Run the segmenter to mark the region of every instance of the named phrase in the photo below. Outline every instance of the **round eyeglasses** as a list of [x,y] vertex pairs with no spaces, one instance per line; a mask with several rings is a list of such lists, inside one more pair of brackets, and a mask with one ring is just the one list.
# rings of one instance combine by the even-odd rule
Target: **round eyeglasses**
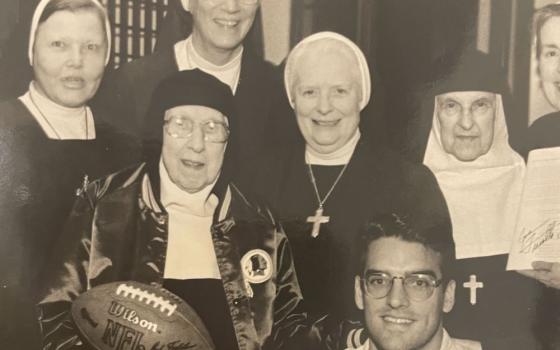
[[411,300],[418,301],[424,301],[428,299],[432,296],[435,289],[441,285],[442,279],[437,280],[434,276],[426,274],[413,274],[405,276],[394,276],[384,273],[373,272],[375,273],[367,273],[361,278],[366,294],[374,298],[378,299],[386,297],[393,287],[394,280],[398,279],[402,280],[404,289],[407,295]]
[[196,122],[184,116],[173,116],[165,121],[165,130],[171,137],[181,139],[191,138],[196,124],[201,128],[204,135],[204,141],[215,143],[223,143],[227,141],[229,137],[229,129],[226,123],[210,120],[202,122]]

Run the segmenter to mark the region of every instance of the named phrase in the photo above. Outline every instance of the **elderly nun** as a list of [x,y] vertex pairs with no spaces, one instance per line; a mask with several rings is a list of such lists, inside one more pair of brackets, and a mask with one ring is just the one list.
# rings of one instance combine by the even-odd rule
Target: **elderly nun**
[[230,136],[237,131],[234,98],[228,86],[212,76],[199,70],[188,70],[176,73],[163,80],[155,90],[150,108],[151,124],[147,126],[147,161],[94,182],[78,198],[59,244],[59,249],[49,271],[39,305],[45,348],[69,349],[82,342],[69,315],[71,301],[89,288],[118,280],[133,280],[167,288],[191,305],[205,324],[217,349],[277,349],[306,317],[299,310],[302,299],[287,239],[267,209],[243,194],[231,181],[233,148],[229,144]]
[[[158,84],[166,77],[178,71],[199,69],[215,77],[229,86],[233,93],[238,115],[239,128],[237,133],[232,135],[229,144],[237,149],[238,162],[234,174],[237,183],[250,185],[254,170],[253,161],[270,142],[273,118],[277,95],[281,96],[281,80],[273,66],[264,60],[246,45],[246,38],[254,22],[260,7],[261,0],[183,0],[179,6],[176,0],[174,5],[170,0],[169,17],[177,17],[191,23],[179,23],[187,27],[180,31],[183,37],[175,37],[170,46],[163,45],[156,51],[143,57],[121,65],[118,69],[108,75],[95,99],[95,106],[109,111],[107,122],[140,138],[145,127],[149,122],[148,107],[152,93]],[[162,27],[163,31],[158,39],[169,43],[169,39],[161,36],[170,35],[169,31]]]
[[432,220],[449,224],[447,209],[434,177],[427,168],[407,163],[388,150],[373,146],[375,140],[360,132],[361,112],[371,98],[371,85],[369,68],[363,53],[352,41],[337,33],[321,32],[308,37],[295,46],[288,57],[285,70],[285,88],[294,112],[283,118],[296,118],[302,138],[294,140],[276,155],[265,160],[257,181],[257,191],[268,199],[280,218],[294,250],[294,260],[305,299],[312,315],[329,313],[337,319],[357,316],[355,305],[352,258],[354,254],[354,243],[360,230],[369,219],[379,214],[395,211],[404,212],[414,220],[427,216]]
[[[111,34],[107,15],[102,5],[96,0],[44,0],[39,2],[32,19],[28,53],[34,76],[27,92],[21,97],[0,103],[0,164],[2,171],[0,178],[0,217],[3,223],[0,230],[1,284],[0,298],[3,306],[0,330],[17,339],[13,348],[17,348],[17,341],[30,342],[34,339],[32,308],[28,304],[42,268],[69,212],[76,195],[88,181],[116,170],[127,163],[134,156],[127,150],[126,141],[99,123],[87,104],[96,92],[110,57]],[[18,319],[31,318],[19,324]]]
[[533,281],[513,271],[506,271],[506,264],[515,228],[525,170],[524,159],[510,147],[506,120],[508,88],[501,70],[486,54],[476,51],[465,55],[454,72],[437,82],[431,92],[432,111],[431,126],[424,158],[424,162],[434,173],[447,202],[452,220],[458,268],[452,276],[457,282],[455,306],[447,321],[446,327],[457,336],[481,341],[484,349],[537,349],[533,332],[536,300],[540,289]]

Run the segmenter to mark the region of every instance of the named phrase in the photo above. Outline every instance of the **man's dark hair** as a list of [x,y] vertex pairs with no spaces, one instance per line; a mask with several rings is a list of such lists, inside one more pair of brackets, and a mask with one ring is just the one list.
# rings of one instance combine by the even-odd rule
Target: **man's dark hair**
[[357,241],[357,246],[356,275],[362,275],[368,254],[370,243],[384,237],[391,237],[398,238],[404,241],[419,243],[439,254],[441,258],[440,262],[443,279],[447,281],[455,264],[455,247],[450,226],[446,223],[434,223],[426,225],[418,223],[401,214],[392,213],[379,216],[368,223]]
[[560,4],[554,3],[543,7],[538,9],[534,14],[533,19],[533,31],[536,37],[536,50],[537,58],[541,58],[540,57],[542,51],[541,38],[541,32],[542,28],[546,22],[550,19],[554,17],[560,17]]

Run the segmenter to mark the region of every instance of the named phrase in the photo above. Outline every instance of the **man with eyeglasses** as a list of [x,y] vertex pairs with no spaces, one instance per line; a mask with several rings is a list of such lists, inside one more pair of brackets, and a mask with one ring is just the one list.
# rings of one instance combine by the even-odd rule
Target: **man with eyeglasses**
[[306,318],[300,310],[302,297],[294,269],[291,252],[287,239],[266,207],[244,195],[231,181],[235,149],[229,146],[229,137],[237,132],[237,117],[234,112],[233,96],[228,86],[200,70],[187,70],[173,75],[162,81],[155,90],[149,111],[151,123],[146,129],[146,162],[93,182],[81,192],[59,242],[39,304],[41,328],[43,332],[45,348],[74,349],[81,341],[69,312],[72,300],[89,288],[115,281],[133,280],[166,288],[190,304],[203,321],[218,350],[278,349],[286,344]]
[[454,245],[449,226],[435,224],[431,227],[418,230],[414,223],[399,215],[393,214],[380,217],[368,225],[358,242],[359,252],[355,281],[355,302],[357,307],[363,311],[368,339],[359,349],[364,350],[467,350],[482,349],[478,342],[451,338],[443,326],[443,314],[451,311],[454,301],[456,282],[448,277],[454,263]]
[[149,55],[128,63],[122,62],[120,68],[107,75],[94,102],[94,106],[106,112],[108,122],[125,132],[140,137],[149,117],[147,111],[150,97],[157,84],[167,76],[178,71],[199,69],[213,76],[230,87],[233,93],[239,128],[229,141],[229,146],[237,148],[238,163],[234,175],[238,183],[243,180],[246,184],[254,169],[251,161],[257,158],[268,141],[274,102],[278,96],[282,95],[280,80],[272,64],[266,62],[242,44],[253,24],[261,0],[181,0],[182,8],[174,11],[188,11],[184,15],[192,25],[190,35],[175,43],[173,47],[164,48]]

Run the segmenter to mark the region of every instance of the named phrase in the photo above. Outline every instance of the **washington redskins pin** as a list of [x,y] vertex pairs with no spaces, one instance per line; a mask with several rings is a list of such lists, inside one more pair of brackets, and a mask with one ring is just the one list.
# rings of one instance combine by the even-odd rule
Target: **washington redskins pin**
[[247,252],[241,259],[241,266],[246,283],[247,293],[251,298],[254,295],[250,284],[258,284],[266,282],[272,277],[273,269],[273,265],[271,256],[268,253],[261,249],[255,249]]

